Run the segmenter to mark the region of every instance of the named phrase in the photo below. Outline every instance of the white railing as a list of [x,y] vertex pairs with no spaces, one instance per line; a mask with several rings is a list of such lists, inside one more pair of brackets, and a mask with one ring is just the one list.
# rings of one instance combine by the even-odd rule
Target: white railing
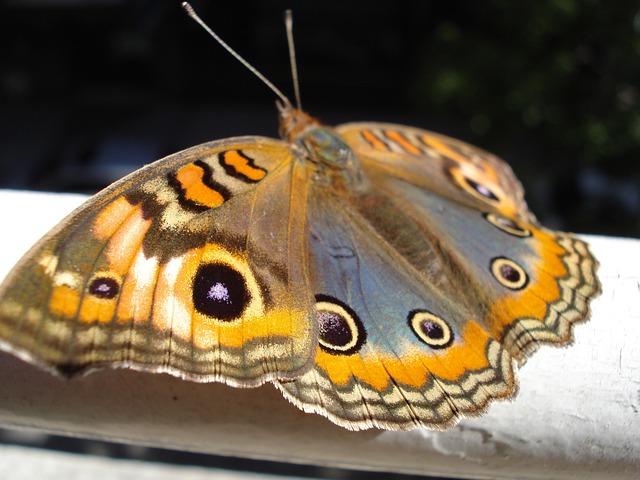
[[[568,348],[542,347],[519,372],[520,393],[512,403],[495,403],[485,417],[465,420],[449,431],[384,432],[380,431],[348,432],[317,415],[305,414],[287,402],[270,384],[256,389],[237,389],[219,384],[195,384],[170,377],[122,370],[97,372],[86,377],[69,381],[59,380],[7,354],[0,354],[0,427],[16,429],[30,429],[57,434],[192,451],[335,467],[466,478],[568,479],[615,478],[640,478],[640,240],[585,236],[601,264],[599,272],[605,293],[593,302],[593,319],[575,329],[575,344]],[[0,190],[3,225],[1,238],[0,279],[34,241],[84,198],[80,196],[41,194]]]

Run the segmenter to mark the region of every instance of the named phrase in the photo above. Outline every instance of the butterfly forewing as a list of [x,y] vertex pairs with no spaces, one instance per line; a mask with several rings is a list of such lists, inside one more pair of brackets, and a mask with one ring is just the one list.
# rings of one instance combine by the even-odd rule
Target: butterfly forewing
[[336,130],[354,150],[363,164],[373,163],[372,167],[380,174],[387,175],[391,178],[399,178],[440,196],[474,208],[497,212],[526,221],[531,221],[535,218],[527,208],[521,185],[507,164],[492,154],[458,140],[428,131],[394,124],[372,123],[353,123],[338,126]]
[[316,333],[306,271],[299,264],[306,254],[304,202],[307,186],[285,143],[274,140],[251,137],[207,144],[170,156],[125,178],[91,199],[34,247],[9,276],[1,288],[0,333],[6,347],[50,369],[69,374],[100,366],[123,366],[152,371],[164,371],[199,381],[220,380],[239,385],[254,385],[273,378],[293,378],[306,369],[313,356]]

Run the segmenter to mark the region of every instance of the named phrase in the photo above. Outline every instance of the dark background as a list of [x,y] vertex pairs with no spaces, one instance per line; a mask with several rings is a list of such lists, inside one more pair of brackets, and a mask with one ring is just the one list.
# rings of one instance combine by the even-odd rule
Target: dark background
[[[195,8],[218,33],[287,94],[293,97],[282,11],[292,8],[304,109],[329,124],[361,120],[398,122],[448,134],[482,147],[508,160],[524,184],[531,208],[546,226],[584,233],[640,237],[640,1],[553,0],[415,1],[192,1]],[[94,192],[143,164],[204,141],[239,135],[278,136],[274,95],[192,22],[173,0],[0,0],[0,188]],[[250,469],[283,473],[281,468],[252,463]],[[120,447],[104,444],[107,454],[127,457]],[[299,471],[294,474],[338,478],[340,474]],[[80,452],[88,444],[71,441],[65,448]],[[19,443],[14,436],[0,436],[0,440]],[[150,458],[174,458],[166,451]],[[56,439],[39,444],[55,448]],[[199,463],[196,458],[188,457],[186,463]]]
[[[585,233],[640,236],[640,10],[638,1],[569,0],[449,2],[423,0],[383,2],[329,1],[264,1],[220,2],[194,0],[193,5],[216,31],[286,93],[293,97],[283,21],[284,8],[292,7],[304,109],[330,124],[360,120],[401,122],[455,136],[500,155],[510,163],[525,186],[531,209],[550,227]],[[236,135],[278,135],[274,95],[182,13],[178,1],[136,0],[16,0],[0,2],[0,187],[93,192],[143,164],[195,144]]]

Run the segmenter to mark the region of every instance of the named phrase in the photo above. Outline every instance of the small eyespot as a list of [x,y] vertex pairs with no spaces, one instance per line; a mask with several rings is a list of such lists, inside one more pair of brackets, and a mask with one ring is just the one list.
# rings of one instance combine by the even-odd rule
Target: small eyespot
[[319,327],[319,345],[325,352],[336,355],[350,355],[359,351],[366,339],[366,333],[363,325],[361,321],[353,310],[345,304],[330,296],[326,295],[316,295],[316,305],[317,319]]
[[468,186],[474,191],[481,196],[491,201],[495,202],[499,202],[499,199],[495,193],[485,185],[474,181],[467,177],[463,177]]
[[453,333],[447,322],[440,317],[432,313],[425,310],[413,310],[408,317],[408,322],[409,326],[417,338],[432,348],[437,349],[443,349],[449,347],[452,343],[454,339]]
[[107,275],[97,275],[91,282],[88,287],[88,293],[102,299],[112,299],[116,297],[120,291],[120,283],[114,277]]
[[227,264],[221,263],[207,263],[200,265],[194,277],[192,291],[192,298],[195,309],[202,314],[223,321],[232,321],[240,317],[251,300],[251,295],[242,274]]
[[487,221],[500,230],[511,235],[519,237],[527,237],[531,236],[531,231],[520,226],[518,223],[511,219],[503,216],[492,213],[484,213],[483,216]]
[[497,257],[491,260],[491,271],[493,275],[500,284],[512,290],[522,290],[528,283],[529,279],[524,269],[513,261],[503,257]]
[[487,185],[474,180],[465,174],[461,169],[456,167],[448,170],[450,176],[461,188],[474,197],[485,202],[489,202],[491,204],[500,204],[501,200],[494,190]]

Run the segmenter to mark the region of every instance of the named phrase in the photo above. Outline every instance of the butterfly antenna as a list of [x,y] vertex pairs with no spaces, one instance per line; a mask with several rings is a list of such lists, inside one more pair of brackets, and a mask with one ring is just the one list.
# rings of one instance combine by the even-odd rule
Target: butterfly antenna
[[286,106],[290,106],[291,104],[287,97],[261,73],[225,42],[198,16],[192,7],[188,2],[183,2],[182,6],[186,13],[206,31],[226,50],[250,71],[255,75],[276,94],[285,105]]
[[301,98],[299,84],[294,42],[293,35],[293,22],[291,10],[286,10],[285,15],[285,21],[291,68],[297,109],[302,111]]

